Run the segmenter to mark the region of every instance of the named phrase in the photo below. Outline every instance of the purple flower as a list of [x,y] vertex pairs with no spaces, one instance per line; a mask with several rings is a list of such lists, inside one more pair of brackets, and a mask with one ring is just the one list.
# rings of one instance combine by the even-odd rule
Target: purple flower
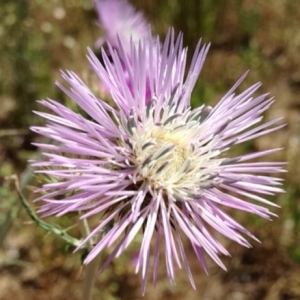
[[[76,74],[69,72],[61,74],[70,89],[58,83],[62,91],[81,107],[89,117],[87,118],[52,100],[39,101],[54,114],[36,112],[49,121],[45,127],[33,127],[32,130],[48,138],[55,140],[57,144],[36,144],[45,151],[45,160],[31,163],[40,169],[36,172],[56,178],[54,182],[45,184],[37,191],[42,192],[40,212],[45,216],[53,215],[60,216],[73,212],[80,212],[83,220],[98,215],[100,222],[83,241],[79,248],[83,247],[92,239],[97,239],[93,248],[85,259],[86,265],[107,247],[112,247],[111,253],[104,264],[101,271],[116,257],[120,256],[131,243],[138,233],[143,233],[135,271],[142,273],[142,288],[144,294],[148,273],[151,268],[154,284],[157,279],[160,252],[159,248],[164,247],[163,259],[170,284],[175,281],[174,266],[184,267],[191,283],[195,287],[182,238],[186,235],[204,271],[208,271],[204,256],[205,251],[221,268],[226,269],[218,255],[229,255],[215,236],[214,230],[243,246],[250,247],[245,235],[257,240],[252,234],[228,215],[222,208],[227,207],[248,212],[269,219],[274,214],[260,204],[278,206],[265,199],[265,195],[271,195],[282,192],[280,179],[269,174],[282,172],[282,162],[256,162],[252,160],[280,150],[273,149],[232,157],[228,156],[228,148],[269,133],[282,127],[278,123],[280,118],[261,124],[262,114],[275,100],[267,98],[267,94],[253,97],[261,83],[256,84],[236,96],[234,92],[244,78],[244,74],[214,108],[204,105],[193,110],[190,105],[190,97],[210,46],[197,46],[189,69],[185,77],[186,51],[182,45],[182,35],[175,40],[171,30],[161,49],[158,42],[132,44],[129,55],[122,46],[119,55],[111,49],[112,63],[103,50],[103,66],[90,50],[88,60],[99,78],[110,90],[115,106],[111,106],[95,96]],[[147,104],[146,87],[150,87],[151,100]],[[128,77],[132,85],[128,86]]]
[[94,0],[95,8],[98,15],[99,22],[99,26],[105,31],[105,36],[97,40],[96,45],[97,49],[98,48],[103,45],[105,41],[109,42],[113,47],[118,48],[119,44],[118,41],[118,36],[122,42],[123,47],[127,53],[130,53],[130,44],[131,38],[134,43],[137,43],[139,41],[148,37],[149,25],[145,19],[141,12],[137,12],[134,7],[125,0]]
[[[150,26],[145,19],[141,12],[137,12],[133,6],[125,0],[94,0],[95,7],[99,20],[99,25],[104,31],[104,37],[99,38],[94,45],[99,49],[106,41],[112,47],[118,51],[124,51],[128,54],[132,53],[130,48],[132,43],[137,45],[139,41],[154,43],[153,38],[149,32]],[[102,82],[100,82],[99,87],[102,95],[105,96],[109,93],[109,88]],[[133,87],[129,79],[125,65],[122,62],[123,72],[127,77],[127,83],[129,87]],[[145,91],[149,99],[149,87],[147,86]],[[155,55],[160,55],[160,53],[156,53]],[[121,42],[123,46],[119,46]],[[128,59],[132,59],[130,55]],[[149,61],[148,57],[145,61]]]

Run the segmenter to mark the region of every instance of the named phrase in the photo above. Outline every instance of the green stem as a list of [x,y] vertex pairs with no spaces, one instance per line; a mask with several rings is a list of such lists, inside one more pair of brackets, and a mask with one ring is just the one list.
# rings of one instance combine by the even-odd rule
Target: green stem
[[85,267],[85,274],[83,290],[82,300],[92,300],[92,294],[96,279],[98,270],[99,270],[100,256],[99,254],[98,256]]
[[15,187],[22,204],[30,218],[40,227],[47,231],[49,231],[59,236],[72,246],[77,247],[81,242],[81,240],[79,240],[69,235],[66,231],[47,223],[39,218],[36,213],[32,210],[27,200],[24,196],[21,190],[18,178],[15,174],[10,176],[6,177],[6,179],[10,179],[14,181]]
[[[90,263],[85,266],[85,274],[83,286],[82,300],[92,300],[93,289],[94,287],[97,275],[97,272],[99,268],[100,259],[100,255],[98,255]],[[90,230],[89,225],[86,219],[82,219],[80,223],[81,226],[80,226],[83,236],[86,237],[90,234]],[[94,240],[90,239],[87,246],[88,250],[90,251],[93,247]]]

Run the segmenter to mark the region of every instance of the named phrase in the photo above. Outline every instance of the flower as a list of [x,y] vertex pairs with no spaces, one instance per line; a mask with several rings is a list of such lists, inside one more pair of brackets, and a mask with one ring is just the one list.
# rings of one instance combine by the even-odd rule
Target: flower
[[148,37],[149,25],[141,12],[137,12],[133,6],[125,0],[94,0],[95,8],[98,15],[99,22],[99,26],[104,29],[105,33],[105,37],[99,38],[96,42],[96,47],[98,48],[102,46],[106,40],[108,42],[114,47],[117,48],[119,47],[118,36],[122,42],[123,48],[128,53],[130,53],[130,44],[131,38],[134,43],[137,43],[139,41]]
[[[209,45],[197,46],[188,71],[185,77],[186,51],[182,45],[182,34],[176,40],[171,30],[163,43],[161,55],[154,55],[160,52],[160,44],[156,42],[132,44],[130,55],[122,47],[119,54],[111,49],[111,62],[103,50],[103,65],[90,50],[88,58],[94,71],[102,82],[109,88],[115,107],[111,106],[95,96],[74,72],[61,73],[69,88],[57,83],[61,90],[83,109],[88,116],[87,118],[52,100],[39,101],[54,114],[36,112],[49,121],[45,127],[32,127],[34,131],[59,143],[53,144],[36,144],[46,151],[44,160],[32,163],[38,172],[56,178],[55,182],[45,184],[38,190],[43,195],[36,200],[43,202],[39,211],[45,216],[53,215],[60,216],[73,212],[80,212],[82,220],[97,215],[101,221],[82,242],[78,250],[103,233],[85,259],[87,265],[106,248],[113,246],[113,250],[103,265],[102,270],[115,258],[122,254],[139,232],[143,233],[135,271],[142,273],[142,289],[144,294],[149,269],[152,264],[154,284],[157,279],[160,249],[164,243],[164,257],[168,279],[171,285],[175,281],[174,264],[185,268],[191,284],[195,288],[182,238],[185,234],[203,268],[207,273],[207,267],[204,257],[205,251],[221,268],[226,269],[218,255],[228,255],[227,251],[216,238],[215,231],[244,246],[251,247],[244,235],[256,239],[252,234],[224,211],[223,206],[248,212],[268,219],[275,214],[259,204],[277,206],[263,196],[282,192],[281,179],[269,175],[282,171],[282,162],[253,162],[252,160],[280,150],[273,149],[232,157],[228,156],[228,150],[233,146],[272,132],[282,127],[277,119],[261,124],[262,114],[275,100],[267,98],[267,94],[253,97],[261,83],[255,84],[236,96],[234,92],[246,75],[242,76],[214,108],[204,105],[195,109],[191,108],[190,97],[208,51]],[[150,87],[151,100],[147,101],[145,90]],[[149,68],[147,73],[145,63],[149,57]],[[132,85],[131,89],[127,83],[128,75]],[[124,73],[123,63],[128,72]]]
[[[149,32],[150,26],[141,12],[136,11],[132,5],[125,0],[94,0],[95,9],[98,15],[99,22],[99,26],[103,28],[105,35],[97,40],[95,44],[96,48],[99,48],[106,42],[112,47],[118,51],[124,51],[128,54],[132,53],[130,48],[132,43],[137,45],[142,39],[144,43],[150,41],[153,43],[153,38]],[[108,87],[103,82],[99,82],[99,90],[104,98],[109,92]],[[123,72],[127,78],[127,83],[130,87],[132,86],[124,64],[122,62]],[[149,97],[149,87],[146,87],[146,93]],[[160,55],[160,53],[156,53],[153,55]],[[145,61],[149,61],[148,57]],[[132,59],[130,56],[127,58]],[[122,46],[119,46],[121,42]]]

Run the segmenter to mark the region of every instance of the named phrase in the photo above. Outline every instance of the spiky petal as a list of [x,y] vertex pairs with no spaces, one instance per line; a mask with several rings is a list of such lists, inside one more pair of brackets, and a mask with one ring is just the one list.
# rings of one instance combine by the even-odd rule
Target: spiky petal
[[[278,119],[261,124],[262,115],[274,101],[265,95],[252,97],[261,85],[255,84],[237,96],[233,93],[245,76],[240,79],[215,107],[202,106],[193,110],[190,105],[190,97],[208,51],[208,46],[197,46],[189,69],[185,78],[186,50],[182,48],[182,35],[175,40],[171,30],[165,40],[160,56],[160,44],[156,42],[141,43],[137,46],[132,44],[130,55],[122,48],[119,54],[111,51],[112,62],[104,56],[104,64],[100,63],[90,50],[88,60],[99,78],[109,89],[115,104],[115,109],[95,96],[76,74],[69,72],[61,74],[70,88],[58,84],[62,91],[81,107],[90,118],[86,118],[53,100],[40,101],[42,105],[53,111],[54,114],[36,113],[48,120],[46,127],[32,127],[33,131],[59,142],[59,144],[37,144],[40,148],[45,149],[45,159],[31,164],[41,169],[36,172],[55,177],[57,181],[43,185],[39,190],[43,193],[39,200],[43,203],[40,210],[45,216],[52,215],[61,216],[71,212],[81,212],[81,219],[99,215],[102,220],[83,241],[79,248],[104,232],[84,261],[89,264],[103,249],[113,246],[113,250],[107,259],[102,270],[115,258],[122,254],[139,232],[143,233],[136,270],[141,271],[144,293],[150,264],[149,259],[153,257],[153,281],[156,281],[159,262],[159,248],[164,245],[164,257],[168,278],[171,284],[175,281],[174,264],[185,268],[191,283],[195,288],[181,235],[188,238],[201,265],[207,271],[204,255],[205,251],[220,267],[225,268],[218,255],[229,255],[212,232],[217,231],[232,240],[246,247],[250,245],[243,235],[256,239],[249,231],[229,216],[222,208],[227,207],[248,212],[268,219],[274,214],[262,205],[275,205],[263,197],[281,192],[281,180],[269,175],[282,171],[282,163],[268,162],[253,162],[252,160],[279,150],[274,149],[232,157],[228,156],[228,148],[279,129]],[[149,87],[151,101],[147,101],[145,91]],[[133,87],[128,87],[128,77]],[[124,76],[124,66],[128,72]]]

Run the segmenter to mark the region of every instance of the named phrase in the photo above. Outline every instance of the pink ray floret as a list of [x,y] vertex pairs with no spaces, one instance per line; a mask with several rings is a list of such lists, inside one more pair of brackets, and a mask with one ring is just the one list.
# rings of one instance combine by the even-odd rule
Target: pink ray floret
[[[236,89],[244,79],[244,74],[215,107],[203,105],[193,110],[190,104],[191,95],[207,54],[209,46],[198,43],[189,68],[186,73],[186,50],[182,45],[182,34],[176,39],[170,30],[162,46],[156,39],[138,44],[131,43],[129,55],[126,43],[118,42],[121,49],[118,53],[111,49],[111,61],[103,51],[104,63],[100,62],[90,49],[88,59],[94,72],[108,88],[115,104],[111,106],[95,96],[77,75],[69,71],[61,73],[66,84],[57,83],[60,89],[84,111],[86,116],[81,115],[53,100],[40,101],[51,113],[36,112],[48,121],[43,127],[33,127],[32,131],[56,141],[52,144],[42,143],[36,145],[45,151],[43,160],[31,162],[38,172],[56,179],[52,182],[45,183],[38,191],[43,194],[37,199],[41,204],[40,212],[45,216],[61,216],[69,213],[80,212],[83,219],[99,215],[99,223],[82,242],[78,249],[83,248],[91,239],[96,243],[85,259],[86,265],[108,247],[112,249],[103,266],[102,270],[116,257],[120,256],[138,235],[142,235],[135,271],[141,272],[143,294],[145,290],[148,275],[151,270],[155,284],[157,277],[161,252],[171,286],[175,279],[175,265],[184,268],[193,287],[195,286],[185,251],[184,236],[189,240],[200,264],[207,273],[208,269],[204,257],[205,252],[222,268],[226,269],[219,256],[229,254],[213,232],[217,232],[245,247],[251,247],[245,236],[256,239],[251,233],[231,217],[222,209],[227,207],[251,213],[267,219],[275,215],[264,205],[277,206],[265,197],[283,192],[280,179],[272,175],[283,171],[283,163],[254,161],[280,149],[272,149],[233,157],[227,152],[233,146],[269,133],[282,127],[279,119],[261,123],[263,114],[274,101],[266,95],[254,96],[261,84],[255,84],[239,94],[235,94]],[[144,92],[149,88],[150,98]],[[128,87],[128,79],[132,86]]]

